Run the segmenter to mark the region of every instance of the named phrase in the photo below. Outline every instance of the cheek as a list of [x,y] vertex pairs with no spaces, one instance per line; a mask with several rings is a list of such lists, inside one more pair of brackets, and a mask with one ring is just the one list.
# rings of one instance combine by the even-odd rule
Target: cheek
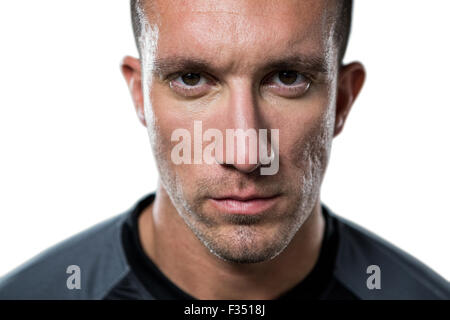
[[155,83],[152,87],[151,92],[151,109],[153,120],[152,127],[148,129],[155,132],[155,143],[157,146],[159,153],[166,152],[171,149],[172,144],[171,139],[172,133],[177,129],[189,129],[187,126],[186,120],[180,112],[173,108],[173,103],[161,87],[161,86]]
[[[151,100],[154,123],[150,130],[155,133],[152,145],[161,177],[166,187],[187,194],[195,185],[196,181],[206,176],[210,176],[214,174],[214,170],[211,170],[211,165],[194,164],[194,120],[202,120],[204,127],[207,128],[210,123],[197,114],[188,111],[184,104],[175,101],[164,92],[161,88],[158,88],[151,93]],[[177,155],[183,155],[186,149],[190,163],[191,164],[181,163],[176,164],[172,158],[172,150],[178,150]],[[181,145],[183,141],[190,145],[190,154],[187,148],[182,151],[174,148]],[[188,137],[175,136],[172,142],[172,136],[176,131],[182,129]]]
[[174,194],[176,194],[178,175],[176,172],[176,167],[171,158],[171,151],[173,142],[171,140],[172,132],[178,128],[184,128],[180,118],[171,116],[171,112],[165,107],[169,101],[168,100],[157,85],[153,85],[150,90],[150,104],[147,109],[150,114],[145,119],[151,119],[151,121],[147,121],[147,129],[160,177],[164,186]]
[[290,126],[285,126],[283,140],[280,138],[280,157],[284,158],[288,167],[293,167],[302,169],[302,171],[306,170],[313,165],[318,169],[323,171],[327,163],[331,145],[332,133],[331,109],[326,107],[320,108],[310,108],[311,112],[300,112],[289,120]]
[[290,156],[295,166],[304,170],[313,170],[324,171],[326,165],[328,161],[329,149],[329,129],[321,122],[314,126],[307,129],[310,129],[294,143],[291,151]]

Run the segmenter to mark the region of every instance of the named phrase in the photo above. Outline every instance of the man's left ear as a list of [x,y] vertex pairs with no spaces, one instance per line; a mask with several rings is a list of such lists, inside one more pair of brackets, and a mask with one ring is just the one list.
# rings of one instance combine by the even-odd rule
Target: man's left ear
[[337,92],[336,113],[335,120],[334,137],[338,135],[342,130],[349,112],[364,83],[366,73],[363,65],[358,62],[355,62],[342,66],[339,71]]

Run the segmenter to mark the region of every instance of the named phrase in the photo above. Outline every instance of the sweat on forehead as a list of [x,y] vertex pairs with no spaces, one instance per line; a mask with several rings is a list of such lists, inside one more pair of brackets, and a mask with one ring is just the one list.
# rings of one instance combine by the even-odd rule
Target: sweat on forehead
[[[331,24],[334,25],[334,40],[338,48],[338,60],[341,64],[345,54],[350,34],[352,15],[353,0],[336,0],[333,5],[328,5],[329,10],[328,19]],[[133,30],[138,50],[140,50],[138,42],[142,27],[143,24],[142,17],[145,13],[145,18],[150,20],[157,19],[157,11],[165,10],[158,7],[158,1],[152,0],[130,0],[131,14]],[[315,0],[304,0],[302,1],[297,1],[299,6],[307,4],[316,3],[319,1]],[[177,2],[177,7],[184,11],[184,1],[170,1],[173,3]],[[280,2],[272,1],[268,3],[275,7]],[[255,3],[261,4],[261,1],[249,1],[248,4]],[[269,10],[268,11],[270,14],[270,6],[268,6]],[[204,11],[207,11],[203,5]],[[170,3],[166,0],[166,4]],[[210,2],[208,2],[210,7],[211,6]]]

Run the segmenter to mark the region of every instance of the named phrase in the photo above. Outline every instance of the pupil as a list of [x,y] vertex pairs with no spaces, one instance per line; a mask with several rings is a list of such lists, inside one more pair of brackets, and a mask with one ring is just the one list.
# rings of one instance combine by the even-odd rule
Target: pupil
[[295,71],[283,71],[279,73],[279,78],[282,83],[288,85],[293,84],[297,79],[297,72]]
[[188,85],[193,86],[198,84],[200,80],[200,76],[199,74],[191,73],[187,73],[189,74],[184,74],[182,77],[183,82]]

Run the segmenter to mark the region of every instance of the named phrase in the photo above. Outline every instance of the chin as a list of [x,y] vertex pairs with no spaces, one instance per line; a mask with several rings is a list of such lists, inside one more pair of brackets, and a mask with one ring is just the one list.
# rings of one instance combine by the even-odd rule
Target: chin
[[201,240],[211,253],[223,260],[230,262],[243,264],[264,262],[272,259],[279,255],[286,247],[290,241],[291,237],[281,236],[284,233],[275,232],[272,230],[259,230],[251,226],[235,226],[230,230],[224,231],[215,235],[208,235]]

